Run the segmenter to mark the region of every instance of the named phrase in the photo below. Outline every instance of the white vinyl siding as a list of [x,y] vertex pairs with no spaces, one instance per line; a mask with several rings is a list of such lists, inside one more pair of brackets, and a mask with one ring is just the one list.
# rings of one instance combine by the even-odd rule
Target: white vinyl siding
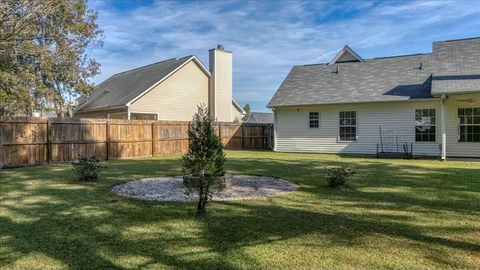
[[[438,113],[440,105],[440,99],[433,99],[429,101],[395,102],[370,103],[335,105],[325,105],[294,107],[282,107],[276,108],[276,151],[290,152],[348,153],[359,154],[376,154],[377,143],[380,143],[379,126],[385,131],[393,131],[395,135],[413,143],[413,155],[421,155],[440,156],[440,148],[439,143],[441,134],[437,133],[437,142],[415,142],[415,110],[435,108]],[[340,111],[356,111],[356,132],[357,142],[342,142],[338,140],[339,134],[339,115]],[[305,115],[313,111],[320,111],[321,129],[309,128],[305,123]]]
[[243,116],[242,112],[234,105],[233,106],[233,101],[231,106],[232,114],[232,121],[235,122],[242,122]]
[[463,94],[461,95],[450,95],[446,102],[446,119],[447,147],[446,151],[447,157],[480,157],[480,143],[474,142],[459,142],[459,129],[458,112],[458,108],[465,108],[480,107],[480,94]]
[[[287,152],[347,153],[358,154],[375,154],[377,145],[380,141],[379,132],[379,125],[384,132],[393,131],[395,135],[413,144],[413,155],[419,155],[440,156],[441,129],[440,106],[440,99],[432,99],[425,101],[386,102],[337,105],[325,105],[290,107],[282,107],[276,108],[276,150]],[[480,143],[474,142],[459,142],[458,108],[480,107],[480,94],[460,94],[458,95],[450,95],[445,104],[446,110],[446,132],[447,144],[446,151],[447,157],[480,157]],[[415,142],[415,113],[416,109],[435,109],[436,119],[436,142]],[[356,111],[357,123],[357,142],[338,142],[339,122],[339,111]],[[312,129],[305,125],[305,115],[311,111],[320,111],[320,117],[321,129]]]
[[[197,105],[202,104],[208,105],[209,78],[207,74],[202,71],[201,67],[193,61],[190,62],[153,89],[133,103],[130,108],[131,113],[135,113],[158,114],[158,120],[165,120],[190,121],[194,113],[198,112]],[[231,101],[227,104],[231,106]]]
[[[217,121],[222,121],[229,122],[233,121],[232,108],[232,69],[232,53],[216,49],[210,51],[210,69],[212,73],[210,91],[210,102],[213,114],[215,115]],[[213,71],[213,67],[215,67]]]

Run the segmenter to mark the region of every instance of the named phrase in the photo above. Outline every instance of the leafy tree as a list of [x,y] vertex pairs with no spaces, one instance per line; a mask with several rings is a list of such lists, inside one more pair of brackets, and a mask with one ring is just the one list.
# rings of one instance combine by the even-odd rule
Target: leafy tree
[[213,190],[218,189],[222,189],[226,186],[222,178],[225,173],[224,169],[225,155],[223,151],[223,146],[213,127],[214,120],[210,115],[208,109],[205,105],[199,105],[198,112],[194,116],[188,131],[189,143],[189,148],[187,152],[183,157],[184,166],[184,172],[189,174],[184,176],[184,183],[189,192],[195,191],[198,195],[197,215],[206,215],[206,205],[211,198]]
[[248,122],[250,118],[252,113],[251,110],[251,109],[249,104],[246,104],[243,109],[244,109],[245,113],[246,113],[244,117],[242,118],[243,122]]
[[88,95],[93,89],[93,85],[89,79],[99,73],[99,64],[88,55],[92,48],[102,45],[102,34],[96,23],[97,13],[88,8],[86,0],[1,0],[0,6],[0,107],[8,111],[31,115],[33,110],[54,109],[59,113],[65,113],[74,105],[73,100],[79,95]]

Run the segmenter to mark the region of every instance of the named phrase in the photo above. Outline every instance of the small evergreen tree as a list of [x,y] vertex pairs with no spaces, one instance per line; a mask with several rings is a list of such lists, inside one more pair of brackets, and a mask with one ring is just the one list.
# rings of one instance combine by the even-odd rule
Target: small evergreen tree
[[224,189],[225,183],[222,178],[225,173],[224,168],[225,156],[222,144],[213,127],[214,122],[212,117],[210,116],[208,108],[204,105],[199,105],[198,112],[194,116],[188,131],[189,143],[189,147],[188,151],[183,157],[184,166],[183,167],[184,171],[187,175],[184,176],[184,183],[187,188],[189,193],[195,191],[198,195],[197,215],[206,215],[206,205],[211,198],[213,190],[218,189]]

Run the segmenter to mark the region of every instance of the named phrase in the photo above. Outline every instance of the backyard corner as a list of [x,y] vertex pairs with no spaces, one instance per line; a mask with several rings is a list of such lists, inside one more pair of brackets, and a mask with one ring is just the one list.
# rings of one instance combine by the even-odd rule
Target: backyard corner
[[[336,155],[277,153],[266,151],[227,151],[227,173],[272,176],[287,180],[299,185],[298,190],[280,196],[245,200],[217,201],[209,203],[209,217],[195,218],[195,204],[187,202],[148,202],[121,197],[110,192],[113,186],[133,180],[162,176],[182,175],[182,163],[179,155],[155,158],[109,161],[100,181],[96,183],[74,182],[70,165],[64,164],[3,170],[0,177],[0,269],[108,268],[127,269],[206,268],[240,269],[253,268],[394,268],[398,269],[425,268],[480,268],[480,164],[471,162],[442,162],[435,160],[412,160],[376,159],[368,157],[341,157]],[[347,188],[329,188],[325,180],[326,167],[347,165],[357,171]]]

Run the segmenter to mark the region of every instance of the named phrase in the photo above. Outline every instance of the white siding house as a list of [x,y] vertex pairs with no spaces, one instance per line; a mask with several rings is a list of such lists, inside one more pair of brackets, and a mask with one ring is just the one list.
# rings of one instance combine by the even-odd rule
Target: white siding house
[[220,44],[218,47],[209,51],[210,70],[206,68],[196,56],[188,56],[181,58],[175,58],[116,74],[100,84],[90,96],[82,99],[75,113],[75,117],[138,119],[165,120],[190,121],[194,113],[198,111],[197,106],[201,104],[208,106],[211,114],[218,121],[232,122],[242,118],[245,113],[239,104],[232,97],[232,53],[224,50]]
[[275,139],[275,151],[288,152],[297,152],[355,154],[376,154],[380,152],[405,152],[404,146],[416,156],[455,157],[480,157],[480,38],[434,43],[434,52],[425,54],[377,59],[362,59],[347,46],[329,64],[311,65],[294,67],[268,105],[274,111]]

